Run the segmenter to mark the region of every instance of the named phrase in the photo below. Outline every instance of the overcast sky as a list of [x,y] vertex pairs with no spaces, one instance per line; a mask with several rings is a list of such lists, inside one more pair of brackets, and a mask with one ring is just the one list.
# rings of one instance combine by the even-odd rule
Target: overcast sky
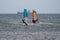
[[18,11],[22,12],[24,8],[25,8],[32,11],[33,10],[35,10],[39,13],[60,13],[60,0],[0,0],[0,13],[16,13]]

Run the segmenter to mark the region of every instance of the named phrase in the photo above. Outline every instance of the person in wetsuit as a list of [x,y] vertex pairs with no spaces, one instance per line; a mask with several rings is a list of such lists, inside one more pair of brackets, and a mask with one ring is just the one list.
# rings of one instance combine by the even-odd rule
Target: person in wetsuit
[[32,22],[34,23],[38,23],[38,19],[37,12],[33,10],[32,17]]
[[27,9],[24,9],[23,16],[22,22],[26,25],[29,25],[27,24],[28,18],[28,14]]
[[26,19],[22,19],[22,22],[26,25],[28,25],[25,20]]

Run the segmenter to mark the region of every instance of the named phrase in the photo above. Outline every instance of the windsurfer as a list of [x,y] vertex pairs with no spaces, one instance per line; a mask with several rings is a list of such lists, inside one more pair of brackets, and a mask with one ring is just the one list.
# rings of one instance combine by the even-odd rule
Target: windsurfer
[[38,18],[37,13],[34,9],[33,11],[32,16],[32,22],[34,23],[38,23]]
[[28,18],[28,16],[27,9],[24,9],[23,16],[22,22],[26,25],[29,25],[27,24]]

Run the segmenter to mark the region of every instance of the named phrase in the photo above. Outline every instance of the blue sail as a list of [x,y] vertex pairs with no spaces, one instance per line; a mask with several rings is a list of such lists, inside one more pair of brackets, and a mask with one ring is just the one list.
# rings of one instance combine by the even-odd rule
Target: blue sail
[[27,9],[24,9],[23,16],[24,18],[29,16],[28,15]]

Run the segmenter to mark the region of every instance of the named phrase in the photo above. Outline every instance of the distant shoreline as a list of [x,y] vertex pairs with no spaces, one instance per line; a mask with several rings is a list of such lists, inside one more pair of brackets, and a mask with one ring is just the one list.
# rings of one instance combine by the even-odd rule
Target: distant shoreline
[[[60,13],[37,13],[40,14],[60,14]],[[18,14],[16,13],[0,13],[1,14]],[[22,14],[21,12],[20,14]]]

